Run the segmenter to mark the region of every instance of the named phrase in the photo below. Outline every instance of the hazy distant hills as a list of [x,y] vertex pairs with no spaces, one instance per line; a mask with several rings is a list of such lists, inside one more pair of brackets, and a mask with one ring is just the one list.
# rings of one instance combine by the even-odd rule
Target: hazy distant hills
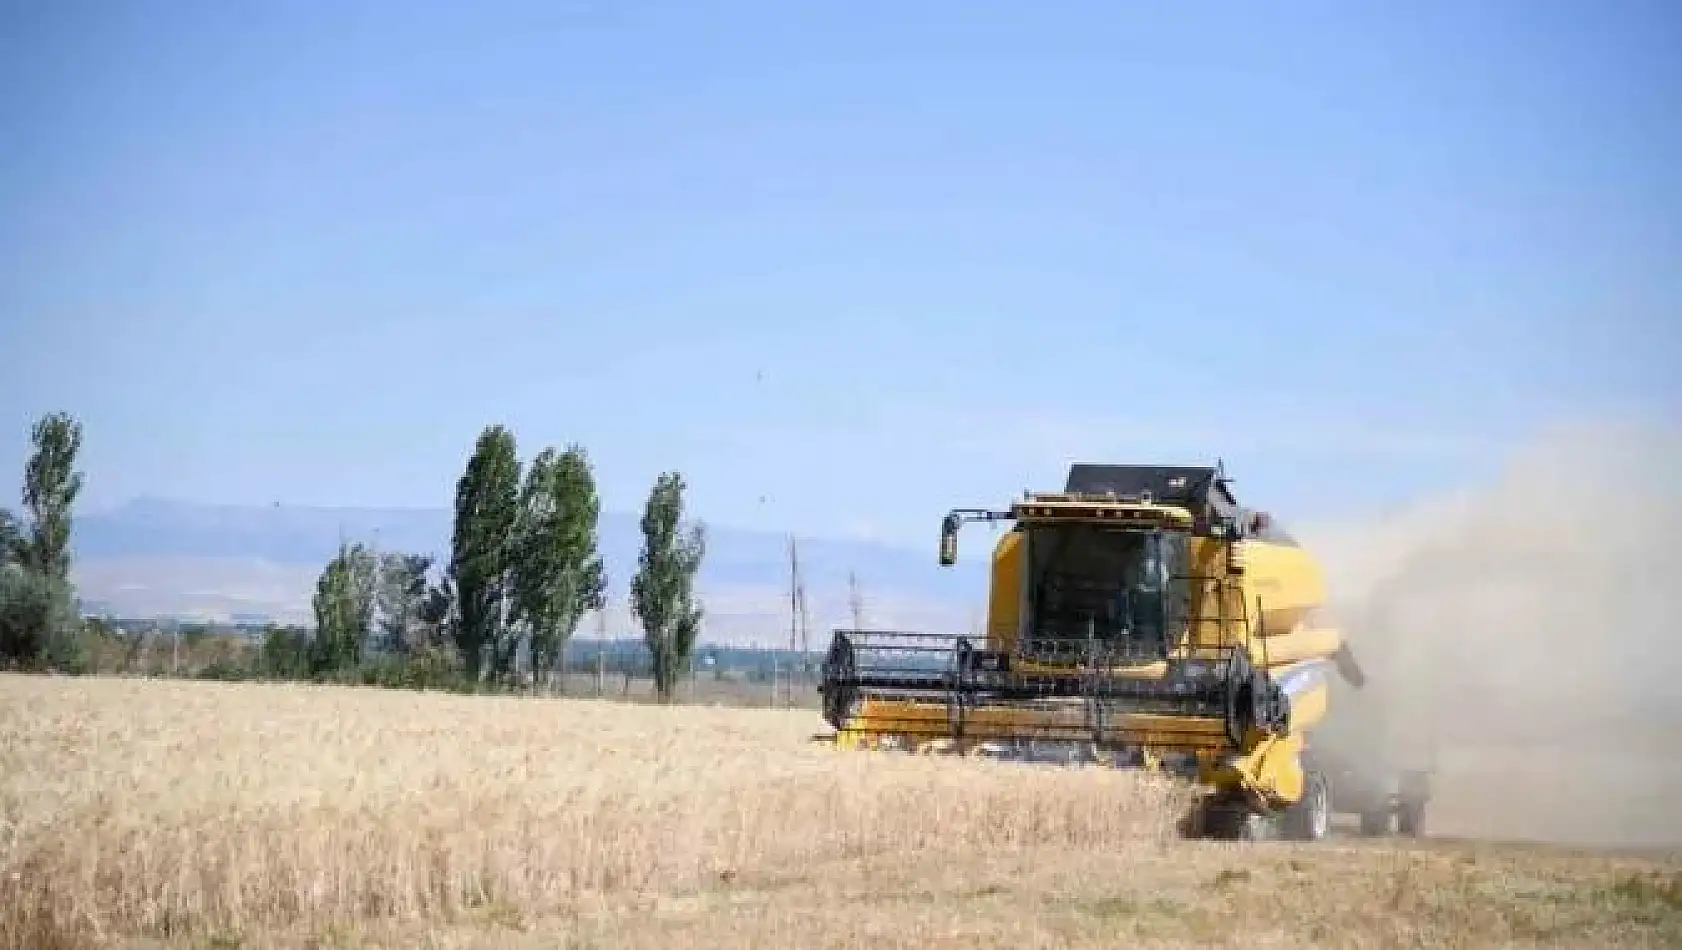
[[[76,578],[82,598],[93,608],[123,615],[232,617],[259,614],[279,620],[308,621],[310,593],[317,573],[344,539],[407,552],[447,556],[452,517],[448,510],[209,505],[142,497],[115,509],[83,515],[75,525]],[[814,640],[825,639],[830,626],[849,623],[847,572],[857,572],[868,625],[946,629],[970,626],[983,597],[986,543],[980,535],[970,544],[970,561],[950,570],[937,567],[932,526],[929,549],[920,551],[843,538],[800,538],[800,553]],[[708,551],[700,579],[710,618],[708,637],[723,642],[787,642],[789,621],[787,537],[775,533],[709,526]],[[604,511],[600,529],[603,554],[610,573],[610,633],[630,630],[622,605],[641,541],[637,515]]]

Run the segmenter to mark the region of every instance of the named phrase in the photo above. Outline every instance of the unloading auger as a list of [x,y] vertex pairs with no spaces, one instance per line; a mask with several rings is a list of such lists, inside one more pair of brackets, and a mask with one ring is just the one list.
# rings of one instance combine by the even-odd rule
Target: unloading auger
[[1355,799],[1335,800],[1331,784],[1340,766],[1317,757],[1307,738],[1327,713],[1330,678],[1334,673],[1359,689],[1365,679],[1338,630],[1324,621],[1324,575],[1309,553],[1265,514],[1239,507],[1220,468],[1075,464],[1061,493],[1026,493],[1006,510],[955,509],[941,523],[939,563],[955,564],[959,529],[968,522],[1009,522],[993,551],[986,635],[835,630],[822,670],[823,712],[838,747],[977,754],[1165,769],[1195,781],[1205,791],[1190,824],[1194,832],[1223,836],[1322,839],[1339,804],[1363,815],[1363,827],[1374,827],[1376,814],[1422,808],[1424,790],[1416,774],[1396,785],[1365,783]]

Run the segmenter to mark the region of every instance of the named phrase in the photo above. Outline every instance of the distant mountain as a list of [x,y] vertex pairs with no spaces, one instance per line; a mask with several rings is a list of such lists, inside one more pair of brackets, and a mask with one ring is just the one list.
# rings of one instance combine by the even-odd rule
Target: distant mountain
[[[343,540],[370,543],[382,549],[447,556],[452,516],[448,510],[210,505],[148,497],[77,519],[72,540],[77,565],[76,579],[84,599],[119,614],[231,616],[235,614],[260,614],[293,621],[307,620],[314,577]],[[848,571],[857,572],[870,626],[969,628],[984,597],[985,559],[977,556],[953,569],[938,568],[932,551],[917,551],[860,540],[800,537],[799,548],[814,639],[825,639],[830,626],[850,624],[847,582]],[[709,634],[720,642],[786,642],[789,623],[787,537],[773,533],[709,525],[707,554],[699,579],[710,619]],[[603,556],[610,574],[610,626],[631,629],[622,606],[641,542],[637,515],[604,511],[600,529]]]

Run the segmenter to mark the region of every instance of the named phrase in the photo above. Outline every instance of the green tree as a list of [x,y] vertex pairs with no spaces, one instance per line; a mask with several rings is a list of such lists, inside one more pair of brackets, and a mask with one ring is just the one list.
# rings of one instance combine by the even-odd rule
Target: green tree
[[462,477],[457,481],[451,558],[448,573],[456,593],[456,616],[452,625],[455,642],[470,677],[477,679],[488,663],[491,674],[502,675],[512,663],[514,639],[510,630],[509,576],[518,512],[520,474],[514,435],[502,425],[491,425],[482,430]]
[[450,576],[444,575],[437,583],[429,584],[424,598],[421,603],[418,616],[423,641],[430,647],[439,647],[453,641],[457,612],[457,602],[454,586]]
[[69,547],[74,504],[83,486],[83,474],[74,468],[82,443],[81,425],[64,412],[47,414],[35,424],[32,434],[34,450],[27,463],[22,498],[31,521],[26,560],[29,567],[59,581],[68,581],[70,567]]
[[0,508],[0,667],[12,666],[36,657],[41,651],[40,636],[43,628],[35,617],[39,610],[37,604],[40,588],[38,577],[24,566],[24,534],[9,510]]
[[680,473],[670,472],[660,475],[648,496],[641,522],[643,541],[638,570],[631,584],[630,606],[644,629],[646,643],[651,657],[657,695],[661,702],[671,702],[679,673],[688,659],[701,626],[702,610],[695,598],[694,581],[705,551],[704,526],[698,525],[683,529],[683,492],[686,486]]
[[83,474],[75,468],[82,442],[81,424],[64,412],[41,416],[32,429],[33,451],[26,464],[21,496],[29,521],[22,525],[10,511],[0,512],[0,661],[12,665],[33,666],[44,664],[62,670],[78,671],[86,663],[70,573],[70,545],[74,505],[83,485]]
[[368,637],[373,627],[376,603],[377,565],[373,555],[362,543],[343,545],[319,576],[313,602],[316,630],[311,659],[315,672],[331,672],[353,668],[361,662]]
[[0,507],[0,567],[22,563],[26,557],[24,534],[11,511]]
[[515,618],[528,632],[534,684],[544,681],[556,668],[568,642],[584,613],[605,606],[606,575],[598,550],[597,528],[601,506],[587,453],[581,446],[571,445],[560,455],[551,447],[539,454],[529,468],[520,501],[520,526],[512,572]]
[[387,648],[406,655],[417,651],[426,641],[423,617],[429,592],[428,575],[433,563],[431,556],[387,552],[381,556],[378,573],[377,604],[380,616],[379,625]]
[[264,639],[256,663],[259,673],[265,676],[283,679],[299,679],[308,675],[311,661],[311,642],[305,631],[298,628],[270,624],[266,629]]
[[82,664],[73,597],[66,583],[15,562],[0,565],[0,666],[35,670],[43,665],[68,671],[78,671]]

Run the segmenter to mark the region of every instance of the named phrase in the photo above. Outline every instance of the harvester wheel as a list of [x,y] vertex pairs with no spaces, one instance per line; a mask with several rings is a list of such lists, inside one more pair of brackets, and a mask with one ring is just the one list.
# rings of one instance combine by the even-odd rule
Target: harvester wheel
[[1270,816],[1254,813],[1248,813],[1241,816],[1236,831],[1236,838],[1241,841],[1252,842],[1272,840],[1277,835],[1278,822]]
[[1429,773],[1411,771],[1403,774],[1399,806],[1397,810],[1399,833],[1411,837],[1421,837],[1424,832],[1424,815],[1426,803],[1429,797]]
[[1420,837],[1423,833],[1424,817],[1423,813],[1424,809],[1421,803],[1409,801],[1404,801],[1397,811],[1397,824],[1400,834],[1411,837]]
[[1275,837],[1276,825],[1275,817],[1253,811],[1246,803],[1231,801],[1201,803],[1182,825],[1182,831],[1189,837],[1213,840],[1240,841],[1264,841]]
[[1298,841],[1319,841],[1327,837],[1330,831],[1331,805],[1330,783],[1323,773],[1318,771],[1310,771],[1305,775],[1304,791],[1301,799],[1286,810],[1283,821],[1285,837]]
[[1374,809],[1365,811],[1360,814],[1360,833],[1367,837],[1376,837],[1389,835],[1392,829],[1392,816],[1390,811],[1386,809]]

